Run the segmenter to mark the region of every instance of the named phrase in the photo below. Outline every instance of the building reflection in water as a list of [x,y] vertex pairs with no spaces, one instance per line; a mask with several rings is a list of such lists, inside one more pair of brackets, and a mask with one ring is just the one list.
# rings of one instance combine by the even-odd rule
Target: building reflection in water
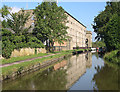
[[57,63],[57,64],[54,65],[43,71],[39,71],[39,70],[35,72],[27,74],[28,75],[22,76],[20,77],[15,80],[8,82],[7,81],[3,83],[3,89],[6,90],[65,90],[70,88],[86,71],[86,68],[89,67],[91,67],[92,63],[92,58],[91,53],[83,53],[81,54],[72,56],[67,59]]
[[86,66],[87,68],[91,68],[92,64],[92,53],[86,53],[86,57],[85,55],[86,59]]
[[90,68],[92,65],[92,53],[82,53],[84,54],[75,55],[66,60],[63,61],[54,65],[54,70],[55,70],[59,69],[63,67],[65,70],[66,68],[66,74],[67,72],[66,78],[67,82],[66,87],[66,89],[69,89],[82,75],[86,72],[86,68]]

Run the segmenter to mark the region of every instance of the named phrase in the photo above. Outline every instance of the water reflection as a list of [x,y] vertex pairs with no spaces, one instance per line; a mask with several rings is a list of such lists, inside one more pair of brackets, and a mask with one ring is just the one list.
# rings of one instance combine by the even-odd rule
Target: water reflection
[[90,58],[91,57],[90,55],[92,54],[88,53],[82,53],[84,54],[75,55],[71,57],[70,57],[66,60],[64,60],[54,65],[46,70],[42,71],[43,72],[38,71],[27,75],[14,80],[9,82],[5,81],[3,84],[3,90],[33,90],[60,90],[69,89],[79,78],[81,76],[86,72],[86,67],[90,67],[92,64],[92,62]]
[[118,84],[118,70],[108,66],[109,65],[106,65],[100,69],[100,67],[96,67],[97,72],[94,76],[93,78],[93,82],[94,80],[97,85],[97,88],[100,90],[118,90],[119,87],[118,86],[119,82]]
[[7,83],[3,83],[3,90],[10,90],[8,89],[13,90],[43,90],[47,89],[48,90],[58,90],[65,89],[66,82],[65,75],[66,77],[65,72],[66,71],[62,69],[58,71],[54,71],[53,73],[53,68],[54,67],[50,68],[42,72],[35,72],[31,74],[29,74],[26,76],[24,76],[20,78],[13,81]]
[[47,69],[46,69],[43,71],[38,70],[38,71],[31,73],[16,79],[12,81],[7,81],[3,82],[3,89],[6,90],[95,90],[114,90],[118,89],[118,71],[104,64],[104,61],[98,54],[94,53],[95,54],[89,53],[83,53],[81,54],[72,56],[68,58],[67,59],[57,63]]
[[87,68],[91,68],[92,64],[92,53],[86,53],[86,66]]
[[74,84],[79,78],[79,77],[83,75],[86,71],[86,57],[85,59],[86,54],[81,54],[77,56],[77,55],[71,57],[68,61],[69,61],[68,64],[69,65],[70,65],[67,70],[67,74],[66,79],[67,77],[67,83],[66,87],[67,89],[71,87],[73,83]]
[[92,67],[86,69],[86,73],[82,76],[79,79],[70,89],[71,90],[92,90],[96,92],[96,90],[117,90],[117,92],[119,87],[118,76],[118,70],[115,69],[105,64],[103,59],[101,55],[99,55],[96,53],[95,52],[92,56]]

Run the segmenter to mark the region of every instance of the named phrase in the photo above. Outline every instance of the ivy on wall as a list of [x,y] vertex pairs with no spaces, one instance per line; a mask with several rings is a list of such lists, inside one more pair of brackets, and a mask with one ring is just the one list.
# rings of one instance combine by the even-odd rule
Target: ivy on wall
[[44,46],[42,42],[35,37],[31,35],[22,35],[18,36],[14,34],[6,29],[2,29],[2,56],[6,58],[6,59],[10,58],[11,54],[14,49],[27,48],[27,47],[34,48],[44,48]]

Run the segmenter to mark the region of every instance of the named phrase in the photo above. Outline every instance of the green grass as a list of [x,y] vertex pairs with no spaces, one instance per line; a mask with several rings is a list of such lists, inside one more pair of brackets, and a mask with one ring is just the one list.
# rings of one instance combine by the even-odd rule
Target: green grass
[[51,53],[41,53],[33,55],[25,56],[16,57],[12,57],[8,59],[4,59],[2,60],[2,64],[6,64],[11,63],[18,61],[19,61],[32,58],[37,57],[43,56],[51,54],[55,53],[53,54],[66,52],[80,51],[85,51],[82,49],[78,49],[76,50],[70,50],[62,51],[58,51]]
[[0,41],[0,56],[2,53],[2,41]]
[[18,71],[22,68],[23,69],[27,69],[34,65],[39,64],[37,63],[42,63],[42,62],[56,58],[63,56],[70,53],[66,52],[65,52],[63,53],[57,54],[53,56],[45,57],[40,59],[36,59],[28,62],[24,62],[19,64],[13,65],[7,67],[3,67],[2,69],[2,73],[3,75],[12,74],[14,72]]
[[[37,57],[48,55],[48,53],[38,53],[40,54],[36,54],[27,56],[13,57],[12,57],[8,59],[4,59],[2,60],[2,64],[13,63],[14,62],[23,60],[32,58]],[[50,54],[50,53],[49,52],[49,54]]]
[[114,50],[116,51],[112,51],[110,52],[105,54],[104,56],[105,62],[106,62],[111,66],[116,66],[120,67],[120,55],[118,55],[119,53],[118,54],[119,50]]
[[[34,65],[41,63],[45,61],[53,59],[58,58],[62,56],[65,56],[75,51],[84,51],[80,49],[77,50],[71,50],[58,52],[61,54],[56,54],[56,55],[45,57],[40,59],[36,59],[28,62],[23,62],[19,64],[13,65],[6,67],[2,67],[2,75],[9,75],[13,73],[14,72],[16,72],[24,69],[24,70],[28,69]],[[57,52],[56,51],[56,53],[57,53]],[[44,55],[44,54],[43,53],[43,55]]]

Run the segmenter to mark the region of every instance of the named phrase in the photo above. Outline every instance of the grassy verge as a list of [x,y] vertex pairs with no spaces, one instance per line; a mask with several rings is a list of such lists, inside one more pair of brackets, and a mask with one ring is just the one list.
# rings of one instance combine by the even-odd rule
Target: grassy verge
[[105,62],[111,66],[120,67],[120,51],[118,50],[114,50],[116,51],[112,51],[110,52],[105,54],[104,56]]
[[[48,53],[40,53],[38,54],[37,54],[26,56],[14,57],[9,58],[11,59],[4,59],[2,60],[2,64],[13,63],[14,62],[23,60],[37,57],[48,55]],[[49,52],[49,54],[50,54],[50,53]]]
[[52,53],[58,53],[67,52],[71,52],[80,51],[84,51],[89,49],[73,49],[75,50],[70,50],[58,51]]
[[0,41],[0,56],[2,53],[2,41]]
[[2,60],[2,64],[6,64],[11,63],[18,61],[19,61],[32,58],[43,56],[51,54],[55,53],[53,54],[60,53],[67,52],[80,51],[80,50],[83,51],[83,49],[78,50],[80,49],[76,50],[71,50],[63,51],[59,51],[51,53],[41,53],[33,55],[25,56],[16,57],[12,57],[9,59],[4,59]]
[[6,67],[2,67],[2,75],[9,75],[13,73],[14,72],[19,72],[19,71],[28,69],[34,65],[39,64],[37,63],[41,63],[45,61],[53,59],[58,58],[62,56],[66,56],[68,54],[72,53],[74,51],[84,51],[82,50],[70,50],[66,51],[63,51],[59,53],[61,54],[57,54],[52,56],[45,57],[40,59],[36,59],[28,62],[24,62],[19,64],[13,65]]

